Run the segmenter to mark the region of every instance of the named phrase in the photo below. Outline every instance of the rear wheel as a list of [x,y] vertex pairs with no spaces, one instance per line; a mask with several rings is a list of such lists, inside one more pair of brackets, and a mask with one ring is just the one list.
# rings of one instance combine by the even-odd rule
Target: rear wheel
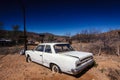
[[27,56],[26,60],[29,64],[31,61],[31,60],[30,56]]
[[52,72],[56,73],[60,73],[60,69],[57,65],[53,64],[51,67]]

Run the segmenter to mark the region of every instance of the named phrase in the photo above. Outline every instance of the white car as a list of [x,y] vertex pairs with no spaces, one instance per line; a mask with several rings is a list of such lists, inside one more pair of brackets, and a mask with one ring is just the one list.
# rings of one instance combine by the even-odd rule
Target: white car
[[35,62],[43,65],[50,68],[53,72],[64,72],[66,73],[75,75],[81,72],[82,70],[91,65],[94,63],[93,55],[92,53],[84,52],[75,51],[70,45],[71,44],[65,43],[43,43],[39,44],[34,50],[27,50],[25,53],[27,62],[33,61]]

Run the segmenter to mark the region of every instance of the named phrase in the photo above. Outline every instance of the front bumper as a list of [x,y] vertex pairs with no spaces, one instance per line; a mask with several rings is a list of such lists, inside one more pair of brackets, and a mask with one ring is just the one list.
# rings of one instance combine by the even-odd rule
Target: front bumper
[[71,74],[75,75],[81,72],[81,71],[94,63],[94,60],[92,59],[82,64],[74,69],[71,69]]

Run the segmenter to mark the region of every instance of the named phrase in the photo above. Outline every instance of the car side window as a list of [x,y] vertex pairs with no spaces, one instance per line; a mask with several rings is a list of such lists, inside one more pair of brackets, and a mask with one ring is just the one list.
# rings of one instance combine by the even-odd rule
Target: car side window
[[43,52],[44,50],[44,45],[40,45],[34,50]]
[[45,52],[48,53],[52,53],[50,45],[46,45]]

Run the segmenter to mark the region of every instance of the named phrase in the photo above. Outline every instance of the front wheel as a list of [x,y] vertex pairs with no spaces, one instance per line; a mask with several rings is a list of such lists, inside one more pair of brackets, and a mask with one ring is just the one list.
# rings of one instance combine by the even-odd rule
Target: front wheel
[[30,56],[27,56],[26,60],[29,64],[31,61],[31,60]]
[[52,65],[51,69],[52,71],[52,72],[56,73],[60,73],[60,68],[56,65]]

